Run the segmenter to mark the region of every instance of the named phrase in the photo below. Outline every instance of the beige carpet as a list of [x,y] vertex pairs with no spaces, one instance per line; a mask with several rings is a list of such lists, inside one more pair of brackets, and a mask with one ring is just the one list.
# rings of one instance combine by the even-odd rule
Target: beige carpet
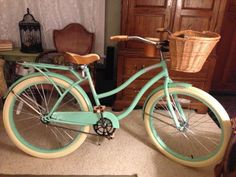
[[142,119],[142,115],[140,110],[135,110],[132,114],[125,119],[121,121],[121,129],[116,132],[115,139],[110,141],[104,140],[100,146],[96,146],[96,141],[93,137],[88,138],[84,144],[76,151],[67,157],[51,160],[38,159],[27,155],[19,150],[11,143],[4,130],[2,124],[2,119],[0,122],[0,174],[35,174],[42,175],[46,174],[53,175],[109,175],[132,175],[136,174],[140,177],[213,177],[213,167],[195,169],[186,167],[178,164],[170,160],[157,151],[155,147],[151,143],[146,133]]

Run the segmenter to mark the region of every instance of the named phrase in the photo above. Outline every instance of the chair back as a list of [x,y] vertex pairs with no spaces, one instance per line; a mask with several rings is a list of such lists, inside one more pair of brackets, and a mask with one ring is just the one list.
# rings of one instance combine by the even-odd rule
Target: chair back
[[84,55],[90,53],[91,53],[93,46],[94,38],[94,34],[86,30],[81,24],[76,23],[72,23],[60,30],[54,30],[53,33],[54,44],[58,52],[68,52],[75,53],[80,55]]

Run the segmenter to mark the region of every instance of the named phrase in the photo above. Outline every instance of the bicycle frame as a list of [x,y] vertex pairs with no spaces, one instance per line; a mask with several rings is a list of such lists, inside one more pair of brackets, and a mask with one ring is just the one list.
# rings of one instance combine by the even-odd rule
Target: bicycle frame
[[[164,85],[156,89],[157,90],[165,89],[164,90],[167,97],[167,104],[174,119],[177,128],[180,128],[180,124],[177,118],[171,105],[170,96],[169,98],[168,88],[178,85],[184,87],[189,87],[189,84],[181,83],[173,83],[169,76],[169,75],[166,63],[163,59],[161,62],[144,68],[136,73],[132,76],[125,82],[121,85],[113,90],[104,93],[98,94],[95,89],[88,67],[84,65],[82,67],[82,73],[86,74],[82,77],[73,67],[67,66],[61,66],[49,64],[29,63],[24,63],[21,65],[28,67],[34,67],[40,74],[45,76],[54,86],[60,95],[60,96],[56,103],[49,113],[45,118],[47,121],[51,121],[70,124],[76,124],[83,125],[94,124],[102,117],[96,113],[90,112],[68,112],[66,117],[65,112],[55,112],[57,107],[64,97],[70,90],[86,80],[88,80],[96,106],[100,105],[100,99],[108,97],[117,93],[124,89],[128,86],[139,77],[144,74],[150,71],[158,68],[162,68],[162,71],[156,75],[144,85],[140,91],[136,96],[128,108],[120,114],[116,115],[110,112],[104,112],[102,116],[106,117],[112,121],[114,128],[119,128],[119,120],[124,118],[134,109],[145,92],[154,84],[158,81],[163,78],[165,78]],[[55,83],[50,77],[53,72],[51,72],[47,69],[55,69],[59,70],[70,71],[78,80],[72,83],[70,87],[62,93],[58,87]],[[15,85],[25,79],[23,78],[12,85],[8,93],[12,90]],[[52,120],[50,117],[58,117]],[[26,76],[27,79],[32,76]],[[75,117],[81,117],[79,120]],[[181,113],[181,107],[180,110]],[[81,116],[78,115],[81,114]]]
[[[167,65],[162,52],[168,52],[168,41],[159,41],[159,39],[120,35],[112,38],[120,41],[139,40],[145,43],[150,43],[160,51],[160,57],[161,61],[156,60],[156,64],[144,68],[134,74],[115,89],[102,93],[97,93],[92,80],[89,69],[86,64],[99,60],[99,56],[94,54],[82,56],[71,53],[67,53],[71,62],[70,66],[62,66],[50,64],[36,63],[23,63],[23,67],[33,67],[37,72],[28,75],[21,78],[11,86],[4,104],[3,113],[3,121],[6,131],[10,138],[16,146],[28,154],[40,158],[53,158],[62,157],[76,150],[85,140],[88,134],[98,137],[98,143],[101,136],[108,139],[113,139],[115,130],[121,125],[119,121],[127,116],[135,107],[145,92],[152,89],[144,104],[143,110],[139,116],[143,118],[145,128],[153,143],[163,154],[179,163],[192,167],[200,167],[210,165],[221,159],[229,138],[230,122],[227,113],[217,100],[202,90],[191,86],[190,84],[173,82],[169,76]],[[105,106],[99,104],[102,99],[108,97],[117,93],[128,87],[131,87],[136,79],[143,76],[147,72],[155,73],[143,86],[136,94],[127,109],[117,115],[105,110]],[[93,106],[89,97],[82,88],[82,82],[89,83],[93,98],[95,102]],[[161,86],[154,88],[159,82],[163,83]],[[89,132],[91,125],[95,131]],[[74,80],[70,79],[72,74]],[[74,63],[84,63],[80,65]],[[82,70],[82,75],[78,70]]]
[[155,76],[143,86],[139,93],[136,96],[133,101],[130,105],[125,111],[121,113],[117,116],[119,120],[120,120],[127,116],[135,107],[145,92],[155,83],[162,78],[166,77],[165,78],[165,83],[166,87],[169,83],[173,83],[172,82],[169,78],[168,71],[166,65],[167,64],[163,61],[158,64],[157,64],[144,68],[136,73],[132,76],[125,82],[121,85],[115,89],[107,92],[105,93],[100,94],[92,93],[95,95],[93,95],[95,99],[99,104],[99,99],[105,98],[115,94],[126,88],[128,86],[135,80],[142,75],[152,70],[159,68],[163,68],[163,70]]

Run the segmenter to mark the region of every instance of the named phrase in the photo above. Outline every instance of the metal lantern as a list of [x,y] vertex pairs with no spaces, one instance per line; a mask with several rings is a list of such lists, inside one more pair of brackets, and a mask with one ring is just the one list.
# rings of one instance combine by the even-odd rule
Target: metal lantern
[[34,19],[34,17],[30,14],[29,9],[28,7],[27,10],[27,14],[24,15],[23,20],[19,22],[19,26],[21,42],[21,51],[27,53],[38,53],[43,51],[42,46],[41,36],[40,23]]

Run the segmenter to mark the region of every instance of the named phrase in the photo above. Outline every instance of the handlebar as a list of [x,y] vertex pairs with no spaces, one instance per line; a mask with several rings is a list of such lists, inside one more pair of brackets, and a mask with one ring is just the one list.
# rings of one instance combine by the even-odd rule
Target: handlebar
[[119,35],[115,36],[110,37],[110,39],[114,41],[119,41],[117,42],[122,41],[135,40],[142,41],[142,42],[154,45],[157,45],[160,41],[160,39],[158,38],[145,38],[137,36],[120,35]]
[[114,41],[127,41],[129,36],[125,35],[117,35],[115,36],[111,36],[110,39]]
[[[116,36],[114,36],[110,37],[111,40],[119,42],[120,41],[124,41],[135,40],[140,41],[147,44],[144,49],[147,56],[155,56],[156,50],[157,49],[159,49],[161,53],[164,52],[168,52],[169,50],[169,42],[168,40],[160,41],[160,39],[159,38],[155,38],[145,37],[145,38],[138,36],[119,35],[118,35]],[[167,29],[163,28],[159,28],[155,30],[158,32],[167,32],[170,36],[172,33]]]
[[[166,41],[162,41],[161,42],[159,38],[150,38],[148,37],[144,38],[139,36],[135,36],[121,35],[115,35],[117,36],[113,36],[110,38],[111,40],[119,42],[120,41],[136,40],[137,40],[145,43],[155,45],[160,45],[164,43],[162,42],[164,42],[165,45]],[[169,29],[161,28],[157,28],[156,31],[159,32],[166,32],[170,35],[172,34],[171,31],[167,30]]]

